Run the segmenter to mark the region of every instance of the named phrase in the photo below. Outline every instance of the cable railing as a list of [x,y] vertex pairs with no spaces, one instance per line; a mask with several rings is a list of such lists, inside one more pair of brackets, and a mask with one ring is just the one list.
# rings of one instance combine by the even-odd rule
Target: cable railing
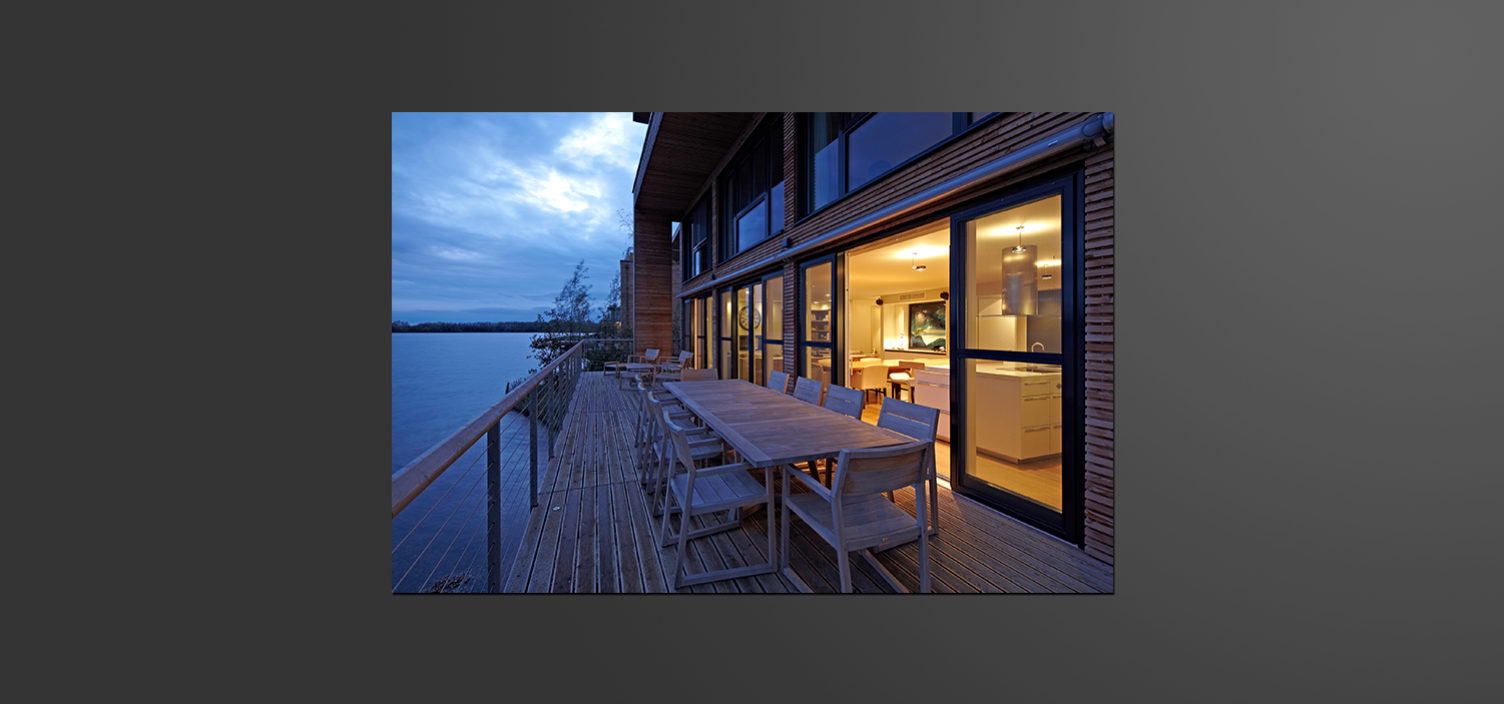
[[538,468],[552,458],[562,424],[582,370],[619,355],[624,360],[632,340],[589,338],[579,340],[542,369],[510,389],[502,400],[392,475],[392,592],[500,592],[505,583],[505,573],[530,510],[537,506]]

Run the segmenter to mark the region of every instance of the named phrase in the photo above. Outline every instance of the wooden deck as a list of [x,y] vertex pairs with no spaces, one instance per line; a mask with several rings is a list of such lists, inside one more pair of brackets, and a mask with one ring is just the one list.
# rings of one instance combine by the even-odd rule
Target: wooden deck
[[[674,548],[656,547],[631,444],[637,420],[633,397],[611,377],[600,373],[584,373],[558,440],[558,451],[539,479],[539,506],[531,512],[504,588],[509,593],[673,593]],[[1113,589],[1113,568],[1075,547],[1041,533],[942,487],[940,491],[941,533],[930,540],[932,591],[939,593],[1110,593]],[[693,572],[765,561],[767,517],[760,511],[744,520],[741,529],[691,541],[687,554]],[[838,592],[837,553],[797,518],[792,519],[790,567],[816,592]],[[779,573],[694,586],[680,591],[694,593],[785,593],[799,590]],[[917,543],[878,553],[877,559],[911,590],[918,585]],[[860,593],[890,593],[891,589],[864,559],[852,559],[853,589]],[[897,503],[913,512],[912,490],[898,493]]]

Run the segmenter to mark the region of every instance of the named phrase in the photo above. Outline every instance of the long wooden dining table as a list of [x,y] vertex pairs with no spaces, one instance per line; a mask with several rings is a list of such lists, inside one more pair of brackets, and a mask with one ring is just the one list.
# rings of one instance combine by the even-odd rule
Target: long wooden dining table
[[[913,442],[914,438],[866,423],[858,419],[743,380],[732,379],[664,383],[664,388],[681,401],[683,406],[719,435],[738,455],[738,459],[755,468],[776,467],[837,456],[842,449],[861,449]],[[876,563],[868,552],[864,557]],[[769,517],[769,530],[773,525],[773,518]],[[932,471],[929,481],[935,482]],[[797,576],[788,575],[798,583]]]
[[663,387],[680,400],[687,409],[723,438],[737,452],[740,459],[753,467],[779,467],[788,464],[837,456],[841,449],[860,449],[912,442],[913,438],[863,422],[850,416],[741,380],[732,379],[665,383]]

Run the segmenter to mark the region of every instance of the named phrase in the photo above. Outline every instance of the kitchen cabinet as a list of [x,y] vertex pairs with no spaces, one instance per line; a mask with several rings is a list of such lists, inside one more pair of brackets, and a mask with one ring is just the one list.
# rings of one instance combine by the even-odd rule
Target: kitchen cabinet
[[1027,461],[1060,453],[1061,441],[1061,374],[1022,371],[1006,363],[981,363],[977,365],[973,385],[976,443],[979,451],[1013,462]]
[[[1062,445],[1061,406],[1061,375],[1057,372],[1032,372],[1022,369],[1020,364],[1004,362],[982,362],[977,364],[970,392],[976,417],[973,426],[976,446],[980,451],[1015,463],[1060,454]],[[950,442],[950,369],[944,365],[915,370],[914,403],[940,410],[938,438]]]

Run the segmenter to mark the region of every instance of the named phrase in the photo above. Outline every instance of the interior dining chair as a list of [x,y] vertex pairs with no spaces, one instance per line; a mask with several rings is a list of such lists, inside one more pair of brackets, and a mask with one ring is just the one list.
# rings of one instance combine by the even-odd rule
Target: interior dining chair
[[[909,592],[872,554],[871,550],[897,546],[918,539],[919,591],[930,592],[928,537],[923,486],[934,447],[933,442],[913,442],[893,446],[841,451],[832,487],[826,488],[793,467],[783,467],[780,567],[787,569],[789,562],[790,513],[796,514],[818,535],[836,549],[841,591],[851,593],[850,552],[859,552],[895,590]],[[911,485],[915,490],[917,511],[914,517],[884,498],[881,493]],[[803,484],[810,492],[792,493],[790,488],[793,481]]]
[[[771,467],[764,467],[761,485],[748,471],[749,465],[741,461],[702,468],[694,455],[687,429],[664,415],[663,424],[672,442],[674,468],[668,477],[666,499],[670,502],[662,512],[659,534],[663,546],[672,541],[677,543],[673,583],[675,588],[772,572],[777,568],[774,559],[774,496]],[[685,557],[687,541],[740,527],[741,508],[762,505],[767,509],[767,563],[689,574]],[[695,517],[730,511],[731,518],[692,529],[689,521]],[[669,534],[669,513],[675,509],[680,513],[678,533]]]
[[[876,426],[897,432],[920,441],[934,442],[936,438],[939,411],[933,408],[890,398],[884,398]],[[939,526],[938,503],[938,486],[935,476],[936,472],[934,453],[929,459],[927,484],[930,500],[931,514],[929,524],[931,534],[938,532]],[[888,491],[888,500],[893,500],[892,493]],[[916,507],[918,502],[916,495]]]
[[784,394],[788,394],[788,382],[789,378],[788,374],[782,371],[770,371],[767,376],[767,387],[780,393]]
[[794,397],[812,404],[819,405],[821,398],[821,392],[824,385],[821,381],[807,377],[800,377],[796,379],[793,394]]

